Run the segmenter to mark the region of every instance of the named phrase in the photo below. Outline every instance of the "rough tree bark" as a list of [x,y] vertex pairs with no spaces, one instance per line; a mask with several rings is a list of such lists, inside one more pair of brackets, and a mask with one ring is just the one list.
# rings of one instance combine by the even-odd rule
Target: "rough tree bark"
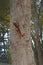
[[[43,65],[43,57],[40,45],[40,41],[39,32],[40,27],[39,29],[39,16],[40,12],[38,15],[37,11],[36,4],[35,0],[32,0],[32,11],[34,18],[34,24],[35,36],[34,37],[36,44],[37,51],[38,53],[39,65]],[[42,3],[43,3],[43,2],[42,1]],[[36,37],[36,38],[35,39],[35,37]]]
[[11,53],[12,61],[12,65],[36,65],[34,60],[34,56],[31,44],[30,35],[31,37],[30,32],[30,24],[31,10],[31,0],[10,0],[10,12],[11,16],[10,21],[10,45]]

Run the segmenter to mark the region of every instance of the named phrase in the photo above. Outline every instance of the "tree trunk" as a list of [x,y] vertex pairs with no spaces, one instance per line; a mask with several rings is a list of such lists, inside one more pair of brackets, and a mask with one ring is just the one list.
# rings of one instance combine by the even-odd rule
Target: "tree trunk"
[[40,42],[39,34],[39,16],[40,12],[38,15],[37,11],[36,4],[35,0],[32,0],[32,11],[34,18],[33,22],[34,20],[34,25],[35,35],[37,39],[33,38],[35,39],[37,51],[38,53],[39,65],[43,65],[43,57],[40,45],[40,44],[39,40]]
[[12,61],[12,65],[36,65],[34,60],[34,56],[31,44],[30,35],[30,24],[31,10],[31,0],[10,0],[10,12],[11,16],[10,21],[10,45],[11,53]]

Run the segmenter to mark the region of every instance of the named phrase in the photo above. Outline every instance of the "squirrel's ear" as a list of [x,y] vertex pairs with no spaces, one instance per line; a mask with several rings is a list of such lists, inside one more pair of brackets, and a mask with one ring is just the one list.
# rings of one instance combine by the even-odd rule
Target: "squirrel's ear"
[[13,22],[13,26],[14,25],[17,23]]
[[19,23],[17,22],[13,22],[13,26],[14,25],[19,27]]

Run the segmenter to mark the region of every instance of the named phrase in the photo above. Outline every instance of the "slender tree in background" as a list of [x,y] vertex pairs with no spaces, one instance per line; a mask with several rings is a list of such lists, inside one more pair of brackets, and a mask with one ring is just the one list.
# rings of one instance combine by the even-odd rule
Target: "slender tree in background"
[[31,11],[31,0],[10,0],[10,16],[11,14],[10,23],[10,45],[11,53],[12,61],[12,65],[37,65],[35,63],[33,51],[32,49],[30,37],[31,37],[30,32],[30,25]]
[[[37,8],[36,1],[34,0],[32,0],[32,11],[34,24],[34,28],[35,32],[34,35],[34,39],[36,44],[36,48],[38,53],[38,58],[37,62],[39,59],[39,65],[42,65],[43,63],[43,57],[40,44],[40,39],[39,32],[40,26],[39,22],[40,10],[42,7],[41,5],[38,11]],[[42,6],[42,3],[41,4]],[[40,22],[41,22],[41,21],[40,20]],[[42,32],[42,31],[41,30],[41,32]]]

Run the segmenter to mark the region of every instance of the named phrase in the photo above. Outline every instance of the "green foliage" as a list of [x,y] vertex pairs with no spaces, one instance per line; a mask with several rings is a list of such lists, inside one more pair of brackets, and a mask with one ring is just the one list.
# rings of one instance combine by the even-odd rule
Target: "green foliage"
[[8,4],[9,0],[0,0],[0,4],[2,8],[4,6],[5,8]]
[[0,0],[0,16],[4,16],[9,13],[9,0]]
[[39,19],[39,23],[42,24],[43,24],[43,11],[41,11],[40,14]]
[[8,59],[8,63],[11,64],[12,64],[11,55],[10,51],[8,50],[6,54]]
[[9,5],[10,0],[0,0],[0,23],[2,23],[2,24],[7,26],[8,28],[9,26],[9,22],[10,18],[9,15],[10,17]]
[[11,54],[10,51],[10,47],[9,49],[10,45],[6,45],[6,49],[8,49],[6,53],[8,59],[8,63],[11,64],[12,64]]

